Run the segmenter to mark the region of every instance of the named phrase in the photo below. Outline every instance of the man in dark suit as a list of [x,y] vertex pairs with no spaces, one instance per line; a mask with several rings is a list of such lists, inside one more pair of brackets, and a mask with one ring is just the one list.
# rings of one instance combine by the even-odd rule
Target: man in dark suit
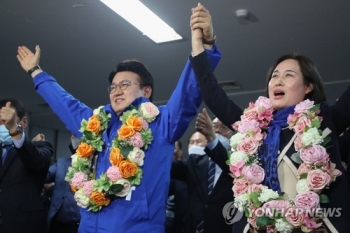
[[[233,200],[232,184],[233,180],[228,174],[229,168],[225,162],[228,158],[226,149],[223,145],[229,146],[228,139],[231,135],[232,131],[222,125],[218,119],[213,119],[213,125],[209,125],[207,131],[198,132],[199,129],[192,135],[189,141],[189,157],[186,164],[179,161],[173,161],[172,177],[183,180],[187,182],[189,198],[187,212],[184,219],[184,226],[182,232],[187,233],[218,233],[231,233],[233,227],[226,223],[222,213],[225,205]],[[206,148],[208,140],[213,141],[217,139],[217,145],[210,150]],[[213,173],[210,173],[211,168],[210,164],[211,157],[215,166]]]
[[25,136],[24,130],[28,124],[23,104],[17,100],[10,99],[0,100],[0,138],[1,142],[0,179],[0,233],[24,232],[29,233],[42,233],[47,230],[46,217],[46,210],[40,197],[42,189],[49,166],[51,157],[53,153],[53,147],[48,141],[37,142],[33,142]]
[[[49,167],[49,171],[46,178],[46,183],[54,182],[52,189],[52,195],[51,202],[48,215],[48,221],[50,228],[50,233],[77,233],[78,231],[80,219],[80,210],[74,198],[74,194],[65,178],[68,168],[71,164],[72,158],[70,157],[68,158],[59,158],[56,163]],[[69,147],[72,154],[75,154],[75,150],[79,143],[79,139],[72,135],[72,142]]]

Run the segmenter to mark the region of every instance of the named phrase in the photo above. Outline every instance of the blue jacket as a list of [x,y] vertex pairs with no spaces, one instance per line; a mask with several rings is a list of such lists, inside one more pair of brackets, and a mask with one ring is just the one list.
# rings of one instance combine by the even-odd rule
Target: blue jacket
[[[117,198],[99,212],[90,212],[85,209],[81,209],[81,220],[79,232],[84,232],[109,233],[113,232],[128,233],[138,232],[157,233],[164,232],[165,220],[165,208],[170,177],[170,170],[175,141],[181,138],[191,121],[196,115],[202,100],[193,71],[188,60],[176,88],[168,101],[167,105],[159,107],[160,114],[150,125],[154,139],[145,153],[144,165],[142,166],[143,174],[140,185],[131,193],[131,200],[128,201],[124,198]],[[82,135],[79,131],[80,125],[82,119],[88,119],[94,111],[76,99],[59,86],[55,79],[43,71],[34,78],[35,88],[40,95],[41,95],[74,135]],[[121,122],[116,114],[112,109],[110,103],[103,108],[112,116],[107,129],[103,134],[104,143],[103,151],[98,155],[96,176],[98,177],[110,167],[108,147],[113,139],[117,134],[117,130],[121,127]],[[208,51],[211,61],[214,70],[221,57],[220,51],[214,46],[212,50]],[[136,107],[149,100],[141,97],[136,99],[132,104]]]
[[69,195],[73,195],[69,185],[65,180],[65,176],[68,170],[68,168],[71,164],[71,158],[59,158],[56,163],[50,166],[46,179],[45,183],[49,183],[54,182],[52,194],[51,202],[48,214],[48,222],[49,224],[58,211],[62,206],[66,198],[65,211],[71,211],[69,212],[64,212],[63,219],[59,220],[66,223],[79,222],[80,220],[80,215],[79,210],[77,213],[75,206],[77,206],[76,202],[72,203],[66,201],[72,199],[66,199]]

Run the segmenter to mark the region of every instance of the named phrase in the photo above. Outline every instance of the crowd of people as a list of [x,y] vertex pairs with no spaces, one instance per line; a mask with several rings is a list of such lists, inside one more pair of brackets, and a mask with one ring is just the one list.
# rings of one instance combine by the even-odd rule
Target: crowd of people
[[[23,130],[29,125],[24,108],[20,101],[13,99],[0,100],[0,141],[2,162],[0,168],[0,232],[94,232],[99,233],[122,232],[182,232],[186,233],[265,232],[350,232],[350,203],[346,201],[350,194],[348,175],[343,163],[349,161],[347,133],[350,125],[350,88],[346,90],[333,106],[328,105],[321,77],[312,61],[303,55],[287,54],[279,57],[269,70],[266,86],[266,97],[262,96],[242,109],[231,100],[217,82],[214,71],[222,55],[216,45],[211,15],[203,5],[199,4],[192,11],[190,22],[192,53],[167,104],[163,106],[152,105],[153,77],[142,63],[136,60],[126,60],[116,65],[108,77],[110,103],[95,109],[89,107],[69,93],[50,75],[39,66],[41,51],[37,45],[34,52],[24,46],[19,46],[17,58],[21,66],[32,78],[37,92],[48,104],[66,126],[72,135],[72,157],[61,159],[49,166],[54,147],[41,134],[30,141]],[[192,119],[196,119],[195,131],[188,140],[188,159],[182,159],[182,145],[180,141]],[[49,212],[40,198],[44,184],[52,184]],[[215,116],[211,118],[206,109],[199,110],[202,100]],[[232,208],[244,213],[233,221]],[[323,213],[317,214],[319,210],[336,210],[336,214]]]

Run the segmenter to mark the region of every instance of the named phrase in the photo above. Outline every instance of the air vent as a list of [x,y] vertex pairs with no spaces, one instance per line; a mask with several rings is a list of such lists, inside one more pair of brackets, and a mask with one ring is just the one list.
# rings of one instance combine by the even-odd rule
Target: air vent
[[240,89],[241,87],[234,81],[225,81],[221,82],[217,82],[219,83],[219,87],[220,86],[225,90],[229,90]]

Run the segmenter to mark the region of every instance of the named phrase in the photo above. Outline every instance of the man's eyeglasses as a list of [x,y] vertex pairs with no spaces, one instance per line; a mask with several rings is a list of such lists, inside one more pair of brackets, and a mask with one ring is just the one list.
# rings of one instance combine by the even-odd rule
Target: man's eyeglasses
[[117,90],[118,86],[120,90],[124,90],[132,84],[142,85],[143,84],[133,82],[126,80],[124,80],[122,81],[115,85],[115,84],[110,85],[109,87],[108,85],[108,91],[111,95],[113,93]]

